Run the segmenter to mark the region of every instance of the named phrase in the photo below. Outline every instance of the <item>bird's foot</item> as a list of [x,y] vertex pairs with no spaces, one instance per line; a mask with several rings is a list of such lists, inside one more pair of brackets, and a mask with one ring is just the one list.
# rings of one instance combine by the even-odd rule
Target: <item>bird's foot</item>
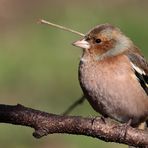
[[119,124],[121,132],[120,133],[119,137],[122,139],[125,139],[126,137],[127,131],[131,124],[132,120],[130,119],[128,122],[120,125]]
[[102,118],[100,118],[105,125],[106,123],[106,117],[102,116],[100,117]]
[[100,116],[102,117],[98,116],[92,119],[92,125],[96,122],[97,122],[98,119],[100,121],[104,124],[106,124],[106,118],[108,117]]

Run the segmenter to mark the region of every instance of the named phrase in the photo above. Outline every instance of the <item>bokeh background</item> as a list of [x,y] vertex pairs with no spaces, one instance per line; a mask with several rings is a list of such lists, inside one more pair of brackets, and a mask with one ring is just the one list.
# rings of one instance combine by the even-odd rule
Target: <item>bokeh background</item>
[[[62,113],[70,104],[81,96],[82,92],[80,88],[77,76],[78,66],[81,50],[72,46],[71,43],[81,37],[74,34],[43,25],[36,24],[37,18],[43,18],[55,23],[63,25],[85,33],[91,28],[98,24],[105,23],[111,23],[117,26],[136,43],[137,46],[141,48],[146,58],[148,55],[148,40],[148,0],[111,0],[93,0],[89,1],[83,0],[34,0],[0,0],[0,104],[15,104],[19,103],[29,107],[58,114]],[[59,134],[51,135],[38,139],[33,138],[32,135],[33,130],[29,128],[5,124],[0,124],[0,147],[10,148],[80,148],[84,147],[87,148],[91,147],[95,148],[102,147],[102,148],[109,147],[121,148],[127,146],[116,144],[103,142],[97,139],[83,136],[63,135]],[[84,105],[75,109],[71,114],[92,117],[97,115],[85,100]]]

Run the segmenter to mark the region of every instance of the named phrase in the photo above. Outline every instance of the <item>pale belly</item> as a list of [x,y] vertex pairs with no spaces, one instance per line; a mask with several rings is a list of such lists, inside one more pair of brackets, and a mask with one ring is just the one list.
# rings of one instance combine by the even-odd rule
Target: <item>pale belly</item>
[[[93,64],[89,65],[85,64],[80,64],[79,74],[79,78],[81,86],[89,102],[95,110],[104,116],[107,116],[121,122],[128,122],[131,118],[132,120],[132,124],[134,125],[138,124],[146,119],[148,115],[148,98],[142,87],[140,85],[137,79],[135,84],[135,79],[134,74],[128,75],[129,67],[124,63],[122,68],[125,68],[124,72],[120,67],[109,67],[105,65],[103,67],[100,65]],[[117,68],[120,68],[119,72]],[[110,68],[110,70],[107,69]]]

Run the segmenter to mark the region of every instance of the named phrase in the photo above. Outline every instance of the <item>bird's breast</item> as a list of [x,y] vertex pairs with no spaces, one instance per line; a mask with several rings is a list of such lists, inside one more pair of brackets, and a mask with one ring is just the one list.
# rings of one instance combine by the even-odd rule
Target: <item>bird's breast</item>
[[[80,62],[79,69],[79,81],[84,93],[88,99],[88,100],[94,109],[98,112],[104,115],[106,115],[115,119],[119,121],[125,122],[131,116],[144,116],[145,112],[147,112],[148,106],[148,98],[147,96],[138,83],[134,74],[131,68],[128,58],[124,56],[120,56],[115,59],[113,58],[107,60],[97,61]],[[146,103],[142,103],[143,100]]]

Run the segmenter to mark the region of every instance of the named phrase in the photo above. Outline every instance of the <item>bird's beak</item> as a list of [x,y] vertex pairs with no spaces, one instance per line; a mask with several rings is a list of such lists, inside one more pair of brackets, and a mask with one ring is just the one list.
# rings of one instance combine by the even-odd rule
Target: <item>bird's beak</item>
[[73,43],[71,44],[77,47],[79,47],[85,49],[89,49],[90,48],[90,44],[84,39],[76,41]]

